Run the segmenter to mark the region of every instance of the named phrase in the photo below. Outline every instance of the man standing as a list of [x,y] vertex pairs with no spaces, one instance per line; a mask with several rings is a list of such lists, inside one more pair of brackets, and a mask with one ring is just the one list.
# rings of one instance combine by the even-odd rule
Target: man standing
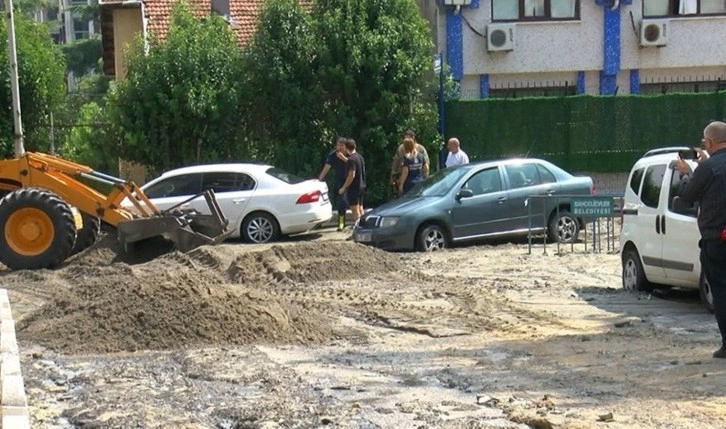
[[[406,152],[402,141],[399,145],[395,154],[391,168],[391,173],[390,182],[394,189],[394,190],[398,190],[399,185],[398,181],[402,170],[403,159]],[[423,154],[426,165],[430,165],[429,161],[429,157],[425,147],[416,141],[415,135],[414,131],[409,129],[404,134],[404,139],[409,138],[413,139],[416,144],[416,151]],[[424,174],[424,179],[428,174]]]
[[688,164],[679,158],[676,165],[677,170],[681,173],[682,185],[679,198],[689,204],[699,203],[698,225],[701,238],[699,242],[701,267],[712,290],[714,313],[721,336],[722,346],[713,353],[714,358],[726,358],[726,123],[717,121],[709,124],[703,131],[703,144],[708,156],[699,150],[698,166],[693,172]]
[[[335,189],[339,189],[345,181],[347,173],[347,159],[345,146],[346,138],[342,137],[338,137],[336,141],[336,148],[327,155],[325,164],[319,176],[319,180],[322,182],[332,167],[335,173]],[[343,231],[345,224],[345,217],[348,206],[343,196],[336,196],[337,204],[336,203],[338,214],[337,231]]]
[[460,148],[460,141],[456,138],[450,138],[447,143],[447,145],[449,152],[446,162],[446,167],[450,167],[458,165],[469,164],[469,158],[467,154]]
[[347,202],[350,206],[356,225],[363,213],[363,200],[364,192],[366,187],[365,160],[357,151],[357,147],[356,142],[352,139],[347,139],[345,145],[348,153],[347,168],[347,176],[345,181],[338,191],[339,195],[344,195]]

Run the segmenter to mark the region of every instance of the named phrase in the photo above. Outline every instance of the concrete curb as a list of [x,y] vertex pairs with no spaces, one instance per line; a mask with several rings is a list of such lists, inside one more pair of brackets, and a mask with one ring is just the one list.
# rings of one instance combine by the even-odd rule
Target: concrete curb
[[11,429],[30,429],[30,420],[20,362],[19,353],[15,332],[15,325],[11,312],[7,290],[0,288],[0,399],[2,422],[0,428]]

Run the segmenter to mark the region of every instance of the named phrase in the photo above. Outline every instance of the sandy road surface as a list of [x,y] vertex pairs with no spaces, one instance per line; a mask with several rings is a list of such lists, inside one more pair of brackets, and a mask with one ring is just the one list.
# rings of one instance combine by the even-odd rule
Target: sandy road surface
[[18,325],[23,368],[34,424],[37,428],[245,428],[278,427],[407,428],[652,428],[721,428],[726,426],[726,363],[710,358],[718,337],[714,319],[702,309],[695,294],[676,291],[655,296],[621,291],[619,255],[584,253],[584,244],[557,254],[552,246],[544,255],[540,246],[528,253],[526,244],[477,245],[430,254],[389,254],[345,241],[343,234],[327,233],[276,245],[256,246],[229,244],[182,254],[171,253],[144,263],[118,260],[113,244],[102,243],[56,271],[0,273],[0,282],[8,289]]

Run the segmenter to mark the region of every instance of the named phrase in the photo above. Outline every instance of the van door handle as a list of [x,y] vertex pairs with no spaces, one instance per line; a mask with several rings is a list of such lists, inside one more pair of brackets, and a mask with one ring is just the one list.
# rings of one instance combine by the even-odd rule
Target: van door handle
[[657,234],[659,234],[661,233],[660,222],[660,215],[657,215],[655,219],[656,230]]
[[665,215],[661,215],[661,230],[662,234],[666,235],[666,220]]
[[239,204],[245,202],[246,200],[246,198],[241,198],[237,199],[233,199],[233,203],[235,204]]

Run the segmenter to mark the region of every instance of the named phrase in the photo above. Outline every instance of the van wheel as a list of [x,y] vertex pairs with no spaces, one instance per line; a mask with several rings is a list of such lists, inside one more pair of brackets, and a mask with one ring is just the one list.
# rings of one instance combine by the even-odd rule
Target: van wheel
[[713,298],[712,291],[709,283],[703,271],[700,276],[699,284],[699,288],[700,296],[702,302],[705,307],[710,313],[714,313]]
[[622,285],[624,290],[650,291],[654,288],[645,276],[643,268],[637,250],[631,249],[624,252],[622,262]]
[[548,235],[551,242],[559,242],[564,244],[568,244],[576,242],[579,232],[579,224],[576,218],[572,216],[570,212],[566,210],[560,210],[558,216],[557,212],[554,213],[548,226]]

